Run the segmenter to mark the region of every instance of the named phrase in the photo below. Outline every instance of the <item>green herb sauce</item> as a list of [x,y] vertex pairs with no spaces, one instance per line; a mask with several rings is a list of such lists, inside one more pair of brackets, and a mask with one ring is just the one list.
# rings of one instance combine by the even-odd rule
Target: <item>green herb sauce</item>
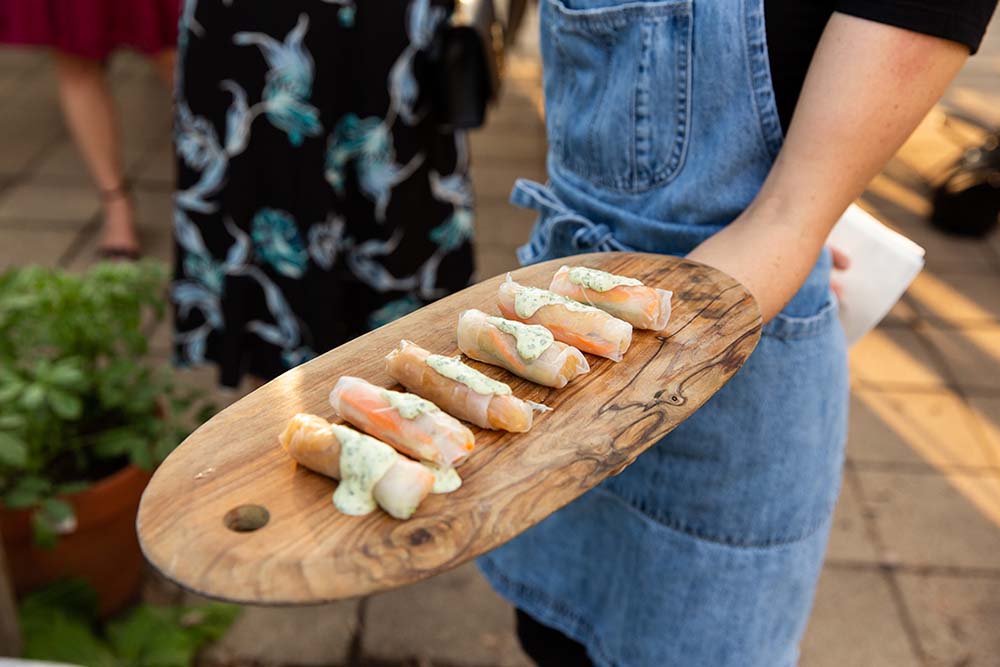
[[453,468],[444,468],[425,462],[421,463],[434,474],[435,480],[431,493],[436,494],[440,494],[449,493],[461,487],[462,481],[457,471]]
[[550,291],[542,289],[522,286],[516,292],[514,300],[515,311],[518,316],[526,319],[532,317],[538,309],[548,305],[562,305],[571,310],[580,312],[599,311],[599,309],[586,305]]
[[514,336],[516,340],[516,348],[520,357],[528,362],[537,358],[554,343],[554,338],[551,332],[541,325],[530,325],[499,317],[492,316],[485,318],[487,322],[501,331]]
[[341,445],[340,462],[340,482],[333,495],[333,503],[338,510],[349,515],[362,515],[370,513],[377,506],[373,493],[374,487],[395,463],[398,455],[392,447],[375,439],[340,424],[330,424],[334,431]]
[[413,394],[383,389],[382,394],[394,409],[395,408],[404,419],[412,420],[418,417],[422,414],[439,410],[439,408],[433,403]]
[[571,283],[599,292],[605,292],[620,286],[642,286],[642,282],[636,279],[617,275],[600,270],[583,267],[573,267],[568,270],[568,278]]
[[432,354],[426,358],[426,364],[440,374],[463,384],[477,393],[485,395],[510,395],[512,392],[509,386],[501,382],[494,380],[461,362],[459,358]]

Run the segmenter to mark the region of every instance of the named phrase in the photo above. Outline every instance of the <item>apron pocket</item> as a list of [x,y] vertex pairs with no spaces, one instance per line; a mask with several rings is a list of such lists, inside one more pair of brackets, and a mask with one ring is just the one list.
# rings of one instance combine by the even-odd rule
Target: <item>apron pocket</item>
[[803,317],[786,315],[780,312],[769,322],[763,328],[762,335],[784,340],[792,340],[812,337],[824,334],[833,326],[839,326],[839,305],[835,298],[830,298],[814,315]]
[[671,180],[681,169],[686,153],[691,101],[692,0],[670,0],[616,4],[593,5],[595,0],[543,0],[543,25],[547,70],[559,75],[546,77],[545,84],[555,167],[571,173],[599,187],[621,192],[640,192]]

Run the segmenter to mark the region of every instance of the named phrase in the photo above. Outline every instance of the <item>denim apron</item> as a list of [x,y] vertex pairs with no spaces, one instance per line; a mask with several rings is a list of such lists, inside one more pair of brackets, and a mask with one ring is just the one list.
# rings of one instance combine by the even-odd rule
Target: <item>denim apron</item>
[[[844,339],[829,286],[830,257],[825,251],[801,289],[779,315],[765,326],[758,346],[743,368],[706,405],[623,471],[507,544],[480,558],[478,565],[497,591],[535,618],[585,645],[593,661],[602,667],[788,667],[794,665],[810,608],[838,493],[846,432],[847,376]],[[518,181],[511,201],[540,211],[531,239],[518,253],[524,264],[585,252],[631,250],[683,255],[734,219],[756,195],[780,147],[782,135],[773,96],[764,31],[763,0],[680,0],[619,2],[615,0],[540,0],[550,184]]]

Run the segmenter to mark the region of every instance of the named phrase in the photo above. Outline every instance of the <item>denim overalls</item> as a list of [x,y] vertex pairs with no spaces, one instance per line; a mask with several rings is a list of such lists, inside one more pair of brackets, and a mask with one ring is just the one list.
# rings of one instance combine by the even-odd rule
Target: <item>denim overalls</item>
[[[498,591],[533,617],[586,645],[594,662],[601,667],[786,667],[796,664],[798,643],[806,623],[838,493],[846,429],[847,381],[844,338],[829,287],[830,257],[824,252],[802,289],[764,331],[758,347],[738,374],[704,407],[625,470],[511,542],[479,559],[479,566]],[[657,2],[602,0],[540,0],[549,152],[549,186],[519,180],[511,200],[540,212],[531,240],[518,253],[523,264],[597,250],[636,250],[682,255],[736,217],[757,193],[783,140],[773,96],[764,31],[763,0],[669,0]]]

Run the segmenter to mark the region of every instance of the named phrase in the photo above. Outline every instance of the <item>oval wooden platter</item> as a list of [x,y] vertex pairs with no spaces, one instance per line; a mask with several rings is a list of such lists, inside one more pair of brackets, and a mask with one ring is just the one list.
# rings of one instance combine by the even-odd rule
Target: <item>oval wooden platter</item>
[[[641,253],[600,253],[541,263],[511,273],[521,284],[544,287],[561,264],[583,265],[636,277],[646,284],[674,290],[673,313],[666,332],[636,331],[624,360],[618,363],[588,355],[593,370],[559,390],[538,386],[497,368],[467,360],[471,365],[510,384],[517,396],[550,405],[554,410],[537,416],[531,432],[515,434],[476,429],[476,451],[459,469],[464,485],[452,494],[428,496],[412,519],[400,522],[379,511],[360,518],[337,513],[330,499],[337,482],[296,465],[278,445],[277,437],[293,414],[307,412],[334,419],[327,395],[338,377],[349,373],[390,388],[394,384],[383,369],[383,358],[404,337],[438,354],[456,354],[455,330],[459,312],[470,307],[497,314],[496,292],[504,276],[493,277],[362,336],[280,376],[223,411],[195,431],[158,468],[142,499],[136,524],[144,555],[163,575],[189,589],[211,597],[252,604],[307,604],[360,595],[407,584],[448,570],[511,539],[626,466],[696,410],[738,371],[759,340],[761,321],[755,300],[740,284],[717,270],[685,259]],[[258,518],[253,511],[236,510],[246,505],[264,507],[269,518],[262,528],[245,532],[232,531],[233,518]]]

